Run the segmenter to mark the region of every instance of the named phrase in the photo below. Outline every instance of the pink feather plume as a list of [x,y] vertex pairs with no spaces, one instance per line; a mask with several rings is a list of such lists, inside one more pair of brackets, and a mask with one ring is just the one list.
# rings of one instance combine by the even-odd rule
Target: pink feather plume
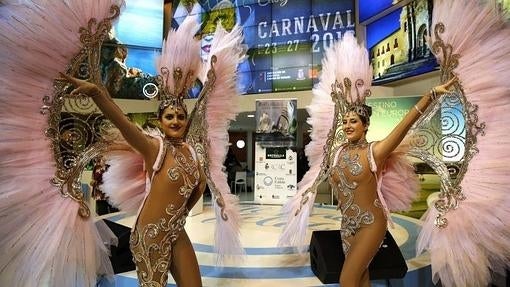
[[102,175],[103,183],[101,186],[102,191],[108,196],[108,200],[112,205],[129,214],[136,214],[142,203],[148,190],[148,183],[143,156],[138,153],[130,146],[126,142],[122,143],[118,143],[105,154],[106,163],[109,167]]
[[409,149],[407,144],[403,143],[397,147],[397,149],[391,153],[386,160],[380,174],[381,178],[381,193],[389,211],[402,211],[409,210],[413,201],[417,198],[420,187],[417,175],[416,175],[414,167],[406,154]]
[[[176,29],[169,31],[168,35],[163,44],[162,53],[157,62],[158,73],[160,73],[162,68],[168,68],[170,73],[166,83],[169,90],[172,93],[180,94],[186,86],[185,83],[187,74],[190,73],[190,78],[195,79],[198,75],[201,69],[200,46],[200,41],[197,41],[194,37],[200,27],[200,26],[196,18],[191,16],[186,18],[180,26]],[[174,69],[179,67],[183,71],[183,77],[176,83],[173,76]]]
[[[433,224],[437,213],[436,209],[431,209],[426,217],[424,226],[418,239],[417,253],[427,250],[431,252],[431,262],[434,281],[441,280],[442,286],[487,286],[491,279],[491,271],[500,272],[509,267],[510,251],[510,198],[507,191],[510,184],[510,172],[508,165],[510,158],[510,125],[507,120],[510,113],[510,83],[506,76],[510,70],[510,28],[501,15],[489,6],[483,6],[474,0],[461,1],[434,1],[433,26],[440,22],[445,24],[445,32],[439,35],[445,43],[452,46],[454,54],[460,54],[459,65],[453,72],[458,76],[466,97],[473,104],[478,105],[479,123],[485,123],[485,135],[478,134],[476,147],[480,151],[472,158],[460,185],[466,199],[460,202],[458,208],[447,213],[448,227],[440,229]],[[443,55],[439,52],[436,56],[439,62],[444,62]],[[438,40],[432,35],[432,42]]]
[[110,5],[123,5],[123,1],[92,1],[72,0],[33,1],[9,1],[0,5],[0,86],[0,127],[2,134],[0,145],[0,165],[2,170],[0,176],[0,255],[0,286],[39,286],[45,282],[50,286],[95,286],[98,274],[113,274],[104,242],[113,238],[101,238],[92,218],[85,220],[78,216],[78,203],[62,196],[57,188],[50,184],[50,180],[55,174],[56,169],[51,145],[44,132],[48,125],[47,116],[40,113],[43,97],[53,95],[53,79],[58,77],[58,72],[65,72],[70,61],[81,49],[79,29],[86,26],[89,19],[94,17],[100,20],[110,16]]
[[243,39],[241,26],[236,26],[228,33],[219,23],[211,46],[209,58],[200,74],[201,80],[205,82],[207,73],[211,66],[211,56],[215,56],[217,60],[213,67],[216,77],[214,87],[208,96],[206,113],[207,131],[210,149],[208,150],[210,175],[216,187],[221,194],[225,204],[224,213],[228,216],[228,220],[222,220],[220,213],[220,207],[215,204],[216,216],[215,248],[221,262],[223,255],[240,255],[244,253],[240,240],[240,231],[241,219],[237,196],[231,194],[223,164],[227,153],[229,140],[228,131],[230,121],[234,120],[238,112],[238,98],[240,93],[237,89],[236,83],[237,77],[236,72],[238,63],[244,58],[245,54],[242,43]]

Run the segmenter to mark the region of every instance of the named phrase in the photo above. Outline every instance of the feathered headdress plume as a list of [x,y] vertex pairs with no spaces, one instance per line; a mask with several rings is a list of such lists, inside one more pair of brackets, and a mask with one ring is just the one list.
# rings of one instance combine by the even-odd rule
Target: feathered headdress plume
[[205,82],[204,89],[209,88],[207,82],[214,79],[214,87],[210,90],[206,99],[207,105],[205,120],[207,124],[207,139],[209,143],[208,156],[209,156],[208,165],[209,178],[215,180],[207,182],[215,199],[214,204],[216,214],[215,247],[220,262],[224,255],[244,255],[240,240],[240,231],[241,219],[237,196],[231,194],[223,164],[227,155],[229,141],[228,132],[230,121],[234,120],[238,112],[238,100],[240,93],[237,88],[237,66],[245,57],[246,49],[243,43],[242,27],[235,25],[229,33],[218,23],[208,58],[200,74],[200,79]]
[[160,111],[169,106],[180,106],[186,111],[183,99],[187,97],[188,91],[194,84],[201,69],[201,59],[199,55],[200,47],[200,42],[195,38],[195,34],[199,31],[200,26],[195,17],[187,17],[179,27],[180,28],[169,31],[168,35],[163,44],[162,53],[156,64],[160,74],[158,77],[160,90],[159,95],[161,102]]

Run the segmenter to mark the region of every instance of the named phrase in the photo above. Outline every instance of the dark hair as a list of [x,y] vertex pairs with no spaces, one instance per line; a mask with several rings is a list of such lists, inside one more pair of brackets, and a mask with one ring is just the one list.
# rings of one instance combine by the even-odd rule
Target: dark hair
[[[162,104],[159,105],[157,113],[157,119],[160,120],[162,119],[163,113],[166,108],[170,107],[170,105],[166,105],[162,103]],[[188,114],[187,109],[185,106],[178,106],[175,108],[180,108],[184,111],[186,118],[188,118]]]
[[369,106],[365,104],[361,104],[363,105],[355,105],[349,108],[348,112],[355,112],[359,117],[363,124],[365,124],[365,125],[370,123],[370,118],[372,114],[372,108]]

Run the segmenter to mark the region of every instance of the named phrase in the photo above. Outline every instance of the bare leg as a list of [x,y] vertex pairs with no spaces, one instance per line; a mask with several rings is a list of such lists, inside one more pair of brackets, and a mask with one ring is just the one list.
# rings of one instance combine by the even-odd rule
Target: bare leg
[[365,272],[364,272],[360,281],[360,286],[363,287],[370,287],[369,270],[367,269],[365,269]]
[[[165,210],[165,214],[160,214],[158,209],[144,210],[149,212],[142,212],[137,221],[136,226],[130,237],[130,248],[133,255],[133,259],[136,265],[137,274],[140,286],[145,287],[162,287],[167,285],[168,272],[173,255],[174,241],[177,242],[180,235],[184,225],[185,214],[183,214],[184,208],[176,210],[173,205],[169,205]],[[159,220],[160,218],[166,220]]]
[[143,235],[150,233],[149,228],[143,228],[141,233],[137,227],[131,235],[130,242],[130,248],[133,255],[133,260],[136,265],[137,276],[141,287],[161,287],[166,286],[167,282],[168,274],[169,261],[171,257],[172,249],[165,247],[171,244],[169,238],[163,239],[164,235],[160,233],[153,237]]
[[183,230],[174,245],[173,252],[173,256],[172,261],[170,267],[170,271],[172,275],[176,282],[177,286],[182,287],[198,287],[202,286],[201,277],[199,267],[195,253],[192,245],[187,233]]
[[368,226],[362,227],[356,235],[348,239],[349,243],[351,244],[349,252],[345,260],[340,276],[340,285],[343,287],[361,287],[370,286],[368,274],[368,266],[377,252],[384,237],[386,229],[386,221],[380,219]]

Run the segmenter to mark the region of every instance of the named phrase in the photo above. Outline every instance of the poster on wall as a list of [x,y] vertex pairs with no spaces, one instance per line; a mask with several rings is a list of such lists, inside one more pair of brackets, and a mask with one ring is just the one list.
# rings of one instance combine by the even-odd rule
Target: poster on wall
[[297,153],[286,147],[263,147],[257,143],[255,147],[255,158],[254,195],[254,202],[264,204],[283,204],[297,192]]
[[414,105],[420,100],[421,96],[411,96],[407,97],[400,97],[382,98],[373,97],[367,98],[366,102],[372,109],[372,115],[370,118],[370,125],[367,134],[367,140],[368,142],[383,140],[403,118]]
[[262,142],[266,146],[270,145],[277,146],[295,146],[297,130],[297,99],[260,99],[256,101],[256,126],[255,141]]
[[170,26],[175,29],[182,23],[187,16],[194,15],[202,26],[198,36],[202,40],[201,54],[205,58],[209,51],[217,23],[221,19],[222,26],[228,30],[232,29],[236,24],[243,27],[244,43],[248,49],[247,53],[248,57],[238,68],[238,87],[241,92],[247,94],[302,90],[311,89],[318,76],[324,48],[329,46],[335,40],[340,39],[346,31],[354,31],[355,25],[354,0],[339,0],[335,1],[321,0],[284,0],[280,1],[258,0],[197,0],[175,0],[172,5],[173,13]]
[[[433,55],[428,47],[426,40],[432,29],[431,25],[432,5],[432,1],[424,0],[415,0],[387,14],[383,12],[384,16],[377,18],[378,15],[367,14],[367,16],[372,16],[378,19],[366,25],[366,44],[369,51],[371,62],[373,69],[373,84],[382,84],[425,73],[438,69],[438,65]],[[360,11],[366,11],[370,12],[374,1],[366,0],[360,0]],[[387,4],[379,8],[387,7],[388,1],[381,1]]]

